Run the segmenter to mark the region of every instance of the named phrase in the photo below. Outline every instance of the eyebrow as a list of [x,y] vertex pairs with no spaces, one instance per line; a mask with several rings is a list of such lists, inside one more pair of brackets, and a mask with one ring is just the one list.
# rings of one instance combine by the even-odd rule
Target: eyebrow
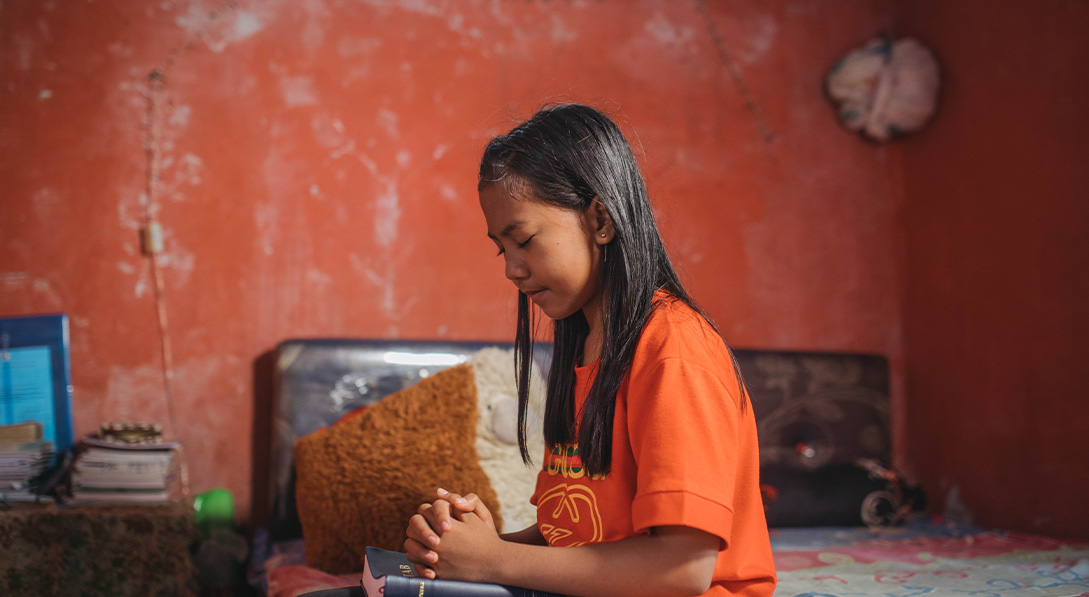
[[[519,220],[509,223],[499,234],[499,236],[509,236],[512,231],[525,225],[525,222]],[[497,237],[492,235],[493,234],[488,233],[487,236],[493,239],[497,239]]]

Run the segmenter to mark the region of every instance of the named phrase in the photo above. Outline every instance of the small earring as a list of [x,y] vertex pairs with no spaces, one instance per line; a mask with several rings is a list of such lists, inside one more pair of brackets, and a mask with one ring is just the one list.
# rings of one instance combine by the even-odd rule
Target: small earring
[[602,237],[605,237],[606,235],[607,234],[603,232],[599,235]]

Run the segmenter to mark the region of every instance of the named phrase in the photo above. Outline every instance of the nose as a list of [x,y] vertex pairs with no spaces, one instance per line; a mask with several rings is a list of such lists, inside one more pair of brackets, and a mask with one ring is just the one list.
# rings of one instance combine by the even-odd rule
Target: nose
[[504,253],[505,263],[505,276],[513,282],[517,282],[528,277],[528,270],[523,261],[515,256],[511,256],[509,252]]

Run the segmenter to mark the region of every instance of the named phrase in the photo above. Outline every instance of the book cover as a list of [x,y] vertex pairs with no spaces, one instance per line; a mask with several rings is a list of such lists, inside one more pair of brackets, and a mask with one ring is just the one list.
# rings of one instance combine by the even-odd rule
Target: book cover
[[34,453],[53,453],[53,443],[39,440],[21,443],[14,443],[0,442],[0,455]]
[[72,474],[72,480],[78,484],[100,484],[118,483],[122,484],[135,483],[164,485],[171,476],[171,471],[168,465],[164,466],[153,466],[148,463],[111,463],[77,462],[76,467]]
[[90,480],[79,477],[74,477],[74,487],[86,489],[168,489],[171,484],[172,478],[164,478],[160,480],[149,480],[117,478],[93,479]]
[[179,447],[180,443],[176,441],[172,441],[153,443],[127,443],[115,441],[111,441],[91,436],[84,439],[83,443],[88,446],[103,448],[115,451],[134,452],[149,451],[153,452],[158,451],[170,451]]
[[147,451],[117,449],[97,447],[89,445],[84,441],[85,446],[81,451],[81,457],[105,460],[120,460],[131,461],[135,460],[150,461],[163,461],[173,459],[173,451],[169,450]]
[[436,579],[425,579],[418,576],[405,554],[367,546],[364,564],[364,573],[362,584],[368,597],[562,597],[552,593],[489,583],[477,583]]
[[80,455],[78,462],[82,464],[92,464],[104,468],[121,468],[128,467],[134,470],[143,469],[151,469],[156,468],[166,470],[173,461],[173,458],[152,459],[134,458],[116,458],[108,457],[104,458],[97,455]]
[[171,500],[171,495],[169,491],[164,489],[153,489],[149,490],[137,489],[97,489],[80,487],[73,490],[72,503],[115,503],[119,504],[138,503],[163,503]]
[[23,422],[6,425],[0,425],[0,443],[7,444],[18,444],[31,443],[39,441],[43,439],[43,427],[41,423],[37,421],[23,421]]
[[41,436],[37,438],[53,442],[60,454],[73,445],[72,392],[69,352],[69,330],[67,316],[62,313],[30,316],[0,317],[0,425],[14,425],[27,421],[34,421],[41,425]]
[[54,453],[52,442],[38,441],[17,444],[13,443],[0,443],[0,477],[19,477],[27,479],[40,475],[50,463]]
[[17,488],[5,487],[0,483],[0,503],[11,503],[15,502],[30,503],[46,503],[52,501],[51,498],[39,494],[35,491],[28,488]]

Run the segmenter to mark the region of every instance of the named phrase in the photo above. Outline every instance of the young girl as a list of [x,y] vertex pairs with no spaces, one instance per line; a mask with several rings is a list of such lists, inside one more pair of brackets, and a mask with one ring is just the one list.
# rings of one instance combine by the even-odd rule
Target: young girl
[[478,190],[488,232],[504,262],[506,276],[519,290],[516,347],[520,402],[519,442],[525,460],[527,383],[534,323],[531,302],[554,322],[554,344],[544,423],[546,452],[532,501],[537,508],[537,524],[519,532],[497,535],[490,513],[474,495],[458,496],[439,489],[436,502],[422,505],[407,527],[406,552],[424,577],[493,582],[575,596],[772,595],[775,573],[758,485],[759,458],[753,413],[732,354],[711,323],[698,311],[680,284],[660,239],[641,175],[629,145],[616,125],[597,110],[579,105],[553,105],[487,145],[482,159]]

